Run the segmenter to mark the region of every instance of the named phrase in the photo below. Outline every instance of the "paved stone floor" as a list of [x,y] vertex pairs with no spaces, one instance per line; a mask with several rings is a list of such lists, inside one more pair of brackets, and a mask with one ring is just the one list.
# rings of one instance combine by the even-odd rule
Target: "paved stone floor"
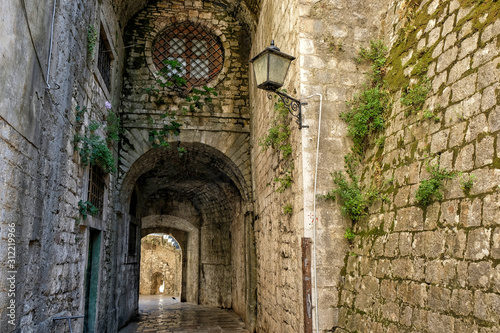
[[234,312],[226,310],[210,307],[195,305],[187,303],[181,303],[177,300],[172,299],[172,297],[160,295],[146,295],[140,297],[139,306],[140,317],[139,321],[131,323],[119,331],[119,333],[147,332],[154,333],[168,333],[172,332],[183,333],[203,332],[212,333],[218,332],[231,333],[249,333],[244,327],[244,323]]

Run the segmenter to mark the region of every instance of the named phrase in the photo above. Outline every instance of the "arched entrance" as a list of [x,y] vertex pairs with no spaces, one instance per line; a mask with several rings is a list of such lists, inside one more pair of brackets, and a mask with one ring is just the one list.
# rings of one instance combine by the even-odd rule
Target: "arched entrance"
[[[176,149],[155,148],[150,150],[135,161],[123,181],[122,190],[122,204],[124,208],[122,238],[127,242],[123,245],[125,261],[130,264],[124,266],[122,271],[123,283],[134,288],[123,288],[121,292],[124,298],[133,299],[133,303],[129,303],[129,314],[136,313],[139,290],[139,269],[142,254],[139,250],[139,240],[149,234],[158,233],[172,235],[178,243],[182,254],[181,300],[198,304],[232,309],[250,324],[254,320],[255,292],[254,276],[255,263],[253,237],[253,216],[248,194],[248,187],[241,172],[229,158],[216,149],[202,143],[183,143],[186,152],[180,155]],[[151,284],[165,283],[165,272],[160,270],[151,270],[150,274],[158,273],[152,279]]]
[[181,294],[182,278],[182,252],[179,244],[170,234],[154,233],[141,238],[140,282],[139,287],[139,291],[140,295],[156,295],[161,294],[178,298],[179,299]]

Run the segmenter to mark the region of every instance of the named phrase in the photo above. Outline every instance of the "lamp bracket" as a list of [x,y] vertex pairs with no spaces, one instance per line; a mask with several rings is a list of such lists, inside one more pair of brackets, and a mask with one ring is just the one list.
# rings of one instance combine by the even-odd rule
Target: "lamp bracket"
[[273,100],[273,93],[277,94],[287,108],[290,114],[294,117],[297,124],[299,125],[299,129],[306,128],[310,127],[307,125],[302,125],[302,121],[301,106],[303,105],[307,105],[307,103],[303,103],[296,99],[280,91],[276,90],[277,91],[267,91],[267,96],[269,100]]

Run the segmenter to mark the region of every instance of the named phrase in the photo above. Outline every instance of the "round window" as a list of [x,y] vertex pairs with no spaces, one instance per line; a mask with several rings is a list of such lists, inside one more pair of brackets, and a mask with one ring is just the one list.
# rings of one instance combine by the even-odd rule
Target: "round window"
[[154,64],[158,70],[161,70],[170,64],[175,64],[174,69],[172,74],[176,74],[186,79],[188,87],[193,87],[205,85],[217,76],[222,69],[224,60],[224,52],[220,40],[202,25],[187,21],[172,26],[160,33],[154,42],[152,50],[153,60]]

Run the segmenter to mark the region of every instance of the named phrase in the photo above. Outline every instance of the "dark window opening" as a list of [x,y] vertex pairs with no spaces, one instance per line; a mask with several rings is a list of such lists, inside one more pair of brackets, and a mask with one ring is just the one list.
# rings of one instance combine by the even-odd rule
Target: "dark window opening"
[[104,30],[101,25],[100,39],[99,40],[98,59],[97,66],[103,80],[109,92],[111,93],[111,64],[113,60],[113,56],[110,45],[106,37],[106,34]]
[[102,217],[104,203],[105,183],[105,174],[103,170],[99,167],[94,165],[91,165],[89,173],[88,197],[88,201],[94,205],[98,210],[99,217]]
[[137,225],[131,221],[129,223],[128,248],[128,255],[131,256],[136,256],[137,254]]
[[195,86],[201,86],[206,84],[217,76],[222,69],[224,60],[224,53],[222,45],[218,37],[214,35],[206,28],[200,24],[197,24],[188,21],[174,25],[163,32],[158,36],[153,45],[153,60],[155,65],[158,70],[162,70],[165,66],[164,61],[169,60],[176,60],[181,66],[180,70],[174,74],[184,77],[187,81],[188,88]]
[[132,194],[130,202],[129,214],[132,216],[136,217],[137,203],[137,194],[135,188]]

